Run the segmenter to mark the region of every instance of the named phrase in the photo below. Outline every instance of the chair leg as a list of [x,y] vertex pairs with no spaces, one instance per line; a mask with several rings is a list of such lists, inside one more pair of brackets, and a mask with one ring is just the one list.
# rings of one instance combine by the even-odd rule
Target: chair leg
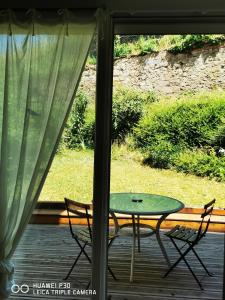
[[[163,277],[164,278],[178,265],[183,258],[191,249],[189,247],[179,258],[168,270]],[[174,245],[174,241],[170,238],[173,243]]]
[[116,282],[117,279],[111,268],[108,266],[108,270],[111,275]]
[[86,290],[88,290],[91,284],[91,280],[90,280],[87,285]]
[[92,262],[90,258],[85,250],[82,251],[85,256],[91,265]]
[[[195,274],[192,269],[190,265],[187,261],[184,255],[183,259],[188,268],[192,275],[195,279],[202,291],[203,289],[203,288],[200,282]],[[173,239],[172,241],[173,243],[180,255],[182,256],[182,253],[177,245]],[[192,245],[190,245],[189,243],[189,247],[192,251],[193,249]]]
[[111,239],[110,240],[108,244],[108,250],[110,248],[112,244],[115,239],[115,237],[114,237]]
[[[108,270],[111,275],[116,282],[117,279],[111,268],[108,266]],[[109,249],[113,242],[115,238],[112,238],[109,243],[108,245],[108,249]]]
[[83,246],[79,243],[80,242],[76,240],[78,245],[79,245],[80,249],[80,252],[74,262],[66,277],[65,276],[64,280],[67,280],[75,266],[79,259],[82,253],[84,253],[88,258],[89,260],[89,257],[87,255],[85,250],[84,250],[87,244],[86,242]]
[[[90,264],[92,263],[92,261],[84,249],[83,247],[82,250],[83,253],[86,257]],[[118,280],[117,279],[110,267],[108,265],[108,270],[113,278],[114,280]],[[113,239],[112,239],[109,244],[109,247],[112,243]],[[90,286],[90,281],[89,284]]]
[[[117,279],[111,268],[108,266],[108,270],[111,275],[112,276],[114,280],[118,280]],[[92,263],[91,260],[85,251],[83,252],[88,259],[90,263]],[[90,286],[90,281],[89,284]]]
[[174,240],[171,237],[171,240],[179,254],[180,254],[180,258],[172,265],[163,277],[164,278],[176,267],[181,260],[183,260],[187,266],[192,275],[198,284],[201,290],[203,290],[203,288],[200,282],[190,266],[185,257],[190,251],[193,247],[192,245],[183,253],[181,252],[179,248],[176,244]]
[[89,263],[93,263],[92,262],[86,251],[84,250],[87,244],[87,242],[83,245],[85,246],[82,246],[78,239],[75,238],[76,241],[82,252],[85,256],[89,262]]
[[209,272],[205,265],[204,264],[199,256],[194,248],[192,248],[192,250],[198,260],[208,275],[208,276],[213,277],[213,274]]
[[82,249],[79,254],[75,260],[69,271],[67,275],[64,279],[65,280],[67,280],[69,277],[76,264],[80,257],[82,253]]

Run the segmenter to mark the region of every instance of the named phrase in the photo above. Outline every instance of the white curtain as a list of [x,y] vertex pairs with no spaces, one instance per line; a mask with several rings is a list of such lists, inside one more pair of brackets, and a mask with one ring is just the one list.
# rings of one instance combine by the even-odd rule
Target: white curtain
[[49,169],[64,125],[73,101],[87,56],[96,25],[95,19],[92,12],[85,14],[81,11],[74,13],[64,10],[49,14],[32,10],[25,13],[16,14],[11,11],[0,11],[0,18],[0,299],[8,298],[13,282],[14,266],[10,260],[32,213]]

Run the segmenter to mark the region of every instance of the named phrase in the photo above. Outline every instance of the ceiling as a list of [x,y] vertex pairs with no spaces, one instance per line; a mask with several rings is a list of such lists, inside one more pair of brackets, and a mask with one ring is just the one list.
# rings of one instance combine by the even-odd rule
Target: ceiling
[[195,14],[225,15],[225,0],[189,0],[187,1],[177,0],[111,0],[47,0],[49,1],[43,0],[2,0],[0,4],[0,8],[38,8],[42,9],[65,8],[92,8],[103,7],[107,8],[114,14],[122,13],[125,14],[144,14],[148,13],[155,14],[175,14],[179,15],[188,14]]

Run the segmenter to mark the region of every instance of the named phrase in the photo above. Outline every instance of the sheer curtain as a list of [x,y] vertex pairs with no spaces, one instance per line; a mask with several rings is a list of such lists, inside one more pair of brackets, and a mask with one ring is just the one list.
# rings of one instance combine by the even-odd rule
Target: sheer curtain
[[28,222],[41,190],[53,158],[66,119],[75,95],[87,56],[96,25],[93,13],[85,14],[80,11],[75,14],[66,10],[62,10],[51,14],[51,15],[32,10],[25,13],[15,14],[11,11],[0,11],[0,18],[0,299],[4,299],[9,295],[13,281],[14,266],[10,260],[19,241],[25,227]]

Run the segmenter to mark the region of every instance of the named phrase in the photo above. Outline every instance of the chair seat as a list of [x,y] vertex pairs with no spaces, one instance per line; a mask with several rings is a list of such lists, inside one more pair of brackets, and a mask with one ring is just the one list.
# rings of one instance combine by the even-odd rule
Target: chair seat
[[89,244],[87,245],[91,245],[92,243],[90,236],[89,230],[88,227],[83,227],[85,228],[75,230],[74,233],[74,234],[77,238],[77,239],[82,241],[83,242]]
[[108,240],[110,241],[115,238],[119,236],[120,235],[116,234],[114,229],[110,230],[109,229]]
[[177,225],[174,228],[169,231],[165,233],[165,235],[171,238],[179,240],[186,242],[192,243],[197,240],[198,235],[198,231],[194,229],[183,226]]
[[[79,240],[80,240],[90,246],[92,245],[92,241],[91,240],[89,231],[88,227],[86,227],[79,229],[75,230],[74,235]],[[109,232],[108,239],[108,241],[110,241],[116,237],[118,236],[114,233],[114,230],[113,232]]]

